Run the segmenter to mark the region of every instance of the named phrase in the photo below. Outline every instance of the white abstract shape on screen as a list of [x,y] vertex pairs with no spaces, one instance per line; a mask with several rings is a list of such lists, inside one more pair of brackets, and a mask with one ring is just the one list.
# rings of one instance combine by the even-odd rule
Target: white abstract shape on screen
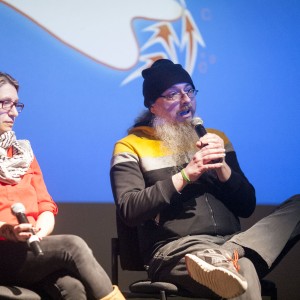
[[2,2],[13,8],[24,15],[51,34],[64,43],[96,61],[115,69],[124,70],[128,70],[138,63],[140,56],[140,49],[134,32],[132,23],[135,19],[139,18],[156,21],[174,21],[180,18],[183,13],[182,3],[174,0],[97,0],[30,0],[3,0]]

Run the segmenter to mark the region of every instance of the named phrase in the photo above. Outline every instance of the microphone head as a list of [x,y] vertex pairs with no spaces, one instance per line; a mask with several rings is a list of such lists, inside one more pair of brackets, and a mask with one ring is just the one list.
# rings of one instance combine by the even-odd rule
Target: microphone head
[[191,121],[191,123],[194,127],[198,125],[203,125],[203,120],[199,117],[194,117]]
[[15,215],[19,213],[25,213],[25,208],[23,204],[21,203],[16,203],[12,205],[11,208],[12,213]]

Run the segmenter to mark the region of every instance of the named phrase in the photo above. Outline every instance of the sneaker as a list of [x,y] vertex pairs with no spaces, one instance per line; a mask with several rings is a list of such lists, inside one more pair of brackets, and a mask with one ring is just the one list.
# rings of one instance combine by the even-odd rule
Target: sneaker
[[227,251],[220,249],[208,249],[203,251],[197,252],[197,255],[189,254],[185,255],[185,262],[189,274],[194,280],[210,289],[218,295],[226,299],[236,297],[242,294],[246,291],[248,285],[246,279],[238,273],[239,267],[238,262],[238,255],[236,251],[234,253],[234,258],[231,258]]

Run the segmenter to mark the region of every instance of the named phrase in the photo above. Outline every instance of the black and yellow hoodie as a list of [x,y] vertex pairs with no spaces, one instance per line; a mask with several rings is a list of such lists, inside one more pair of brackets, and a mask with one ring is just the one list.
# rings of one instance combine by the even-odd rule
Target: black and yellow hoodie
[[243,173],[239,166],[236,155],[231,143],[223,132],[211,129],[206,131],[218,134],[224,141],[226,152],[226,161],[232,170],[231,176],[227,182],[223,183],[219,181],[215,173],[211,171],[204,174],[195,182],[186,186],[179,194],[176,190],[171,179],[172,175],[178,172],[175,168],[171,153],[167,153],[161,146],[161,141],[155,138],[153,127],[148,126],[135,126],[127,136],[116,143],[112,159],[110,172],[112,189],[117,209],[122,220],[129,226],[134,226],[138,228],[139,243],[142,256],[146,264],[158,248],[168,242],[183,236],[203,234],[224,236],[240,231],[239,217],[249,217],[253,212],[256,204],[255,191]]

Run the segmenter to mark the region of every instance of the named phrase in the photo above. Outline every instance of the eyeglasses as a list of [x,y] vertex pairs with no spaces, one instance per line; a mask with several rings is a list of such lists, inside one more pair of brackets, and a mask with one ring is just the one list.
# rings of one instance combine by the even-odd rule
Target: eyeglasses
[[197,95],[198,91],[199,90],[193,89],[188,89],[190,90],[183,92],[185,93],[177,92],[171,92],[170,94],[166,95],[161,95],[160,97],[164,98],[170,101],[177,101],[181,100],[184,95],[186,95],[191,99],[195,97]]
[[3,110],[9,111],[11,110],[13,106],[15,106],[18,113],[21,113],[24,107],[24,104],[19,102],[14,102],[10,100],[2,100],[4,101],[0,101],[0,106],[1,104],[0,108],[5,109]]

